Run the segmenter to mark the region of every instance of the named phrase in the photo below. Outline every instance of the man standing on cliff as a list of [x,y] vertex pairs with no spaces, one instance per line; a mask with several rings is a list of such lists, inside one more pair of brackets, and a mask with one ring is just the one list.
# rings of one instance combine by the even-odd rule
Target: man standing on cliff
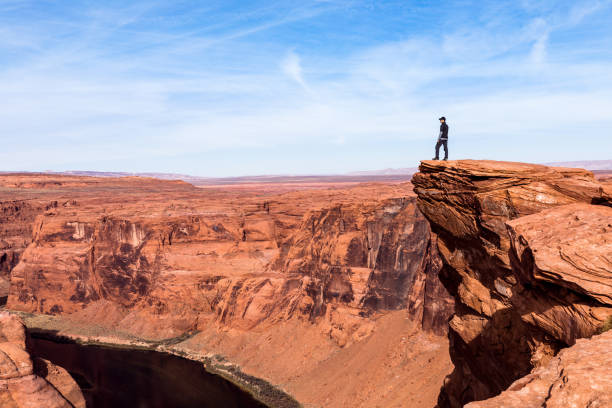
[[439,151],[441,144],[444,148],[445,156],[443,160],[448,160],[448,145],[447,147],[448,139],[448,126],[446,123],[446,118],[443,116],[438,119],[441,123],[439,136],[436,144],[435,151],[435,156],[432,160],[439,160]]

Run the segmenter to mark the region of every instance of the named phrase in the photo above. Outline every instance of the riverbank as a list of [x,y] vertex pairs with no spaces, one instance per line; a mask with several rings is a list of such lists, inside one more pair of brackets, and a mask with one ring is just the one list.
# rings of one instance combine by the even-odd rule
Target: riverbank
[[86,325],[56,316],[34,314],[8,310],[22,318],[26,326],[28,334],[33,338],[47,340],[57,343],[69,343],[87,346],[100,346],[119,350],[150,351],[179,357],[201,363],[207,373],[220,377],[250,394],[253,398],[267,406],[283,408],[294,408],[302,406],[293,397],[283,390],[260,378],[244,373],[238,365],[230,363],[222,355],[198,353],[181,344],[199,332],[189,332],[177,337],[154,341],[139,338],[129,334],[95,325]]

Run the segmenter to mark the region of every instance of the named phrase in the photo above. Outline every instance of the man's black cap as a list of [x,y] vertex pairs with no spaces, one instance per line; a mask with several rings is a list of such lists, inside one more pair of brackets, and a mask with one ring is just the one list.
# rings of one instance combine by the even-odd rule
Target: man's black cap
[[447,119],[443,116],[438,119],[440,120],[445,120]]

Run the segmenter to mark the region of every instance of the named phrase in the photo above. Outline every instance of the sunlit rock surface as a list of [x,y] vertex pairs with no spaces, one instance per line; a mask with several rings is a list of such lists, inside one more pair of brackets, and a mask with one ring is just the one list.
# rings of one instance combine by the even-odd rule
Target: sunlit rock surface
[[[105,179],[79,177],[14,175],[0,177],[0,198],[27,201],[30,207],[21,207],[3,222],[12,237],[24,230],[17,260],[10,271],[9,309],[64,316],[83,325],[108,328],[146,339],[166,339],[189,334],[189,349],[223,354],[255,375],[283,384],[302,401],[317,405],[342,405],[360,399],[363,406],[411,400],[418,406],[432,406],[441,381],[449,368],[447,352],[436,352],[447,340],[419,332],[445,334],[454,303],[438,279],[441,261],[427,221],[418,210],[411,184],[363,184],[350,187],[329,185],[323,188],[287,192],[285,187],[261,186],[227,189],[200,189],[186,183],[137,178]],[[360,365],[360,375],[371,373],[366,383],[354,372],[338,377],[338,370],[349,364]],[[408,369],[413,376],[426,369],[425,361],[436,367],[416,382],[401,380]],[[413,386],[422,389],[422,396],[414,396]],[[389,392],[375,392],[384,385]],[[408,343],[409,338],[423,339]]]
[[602,408],[612,406],[612,352],[612,331],[589,339],[579,339],[574,346],[563,350],[544,365],[534,369],[530,374],[516,381],[505,391],[498,396],[487,400],[467,404],[465,408],[522,408],[526,407],[565,408],[569,407],[584,408]]
[[413,179],[419,207],[438,236],[438,247],[444,263],[440,276],[456,301],[456,311],[449,324],[450,353],[456,369],[446,380],[439,399],[440,405],[458,407],[467,402],[491,397],[508,388],[514,381],[547,362],[562,348],[573,345],[577,339],[593,335],[612,312],[609,301],[611,276],[610,261],[610,223],[612,211],[609,191],[587,171],[517,163],[466,160],[443,162],[424,161]]
[[5,312],[0,312],[0,405],[4,408],[23,408],[38,407],[61,408],[85,408],[85,400],[77,384],[66,370],[45,360],[37,359],[33,361],[26,349],[26,339],[25,328],[20,319]]

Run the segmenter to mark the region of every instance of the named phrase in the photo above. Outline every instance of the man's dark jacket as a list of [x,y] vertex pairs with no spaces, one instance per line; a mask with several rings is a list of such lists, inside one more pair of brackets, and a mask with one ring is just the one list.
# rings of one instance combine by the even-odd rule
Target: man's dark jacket
[[448,126],[445,122],[440,124],[440,132],[439,139],[442,140],[448,140]]

